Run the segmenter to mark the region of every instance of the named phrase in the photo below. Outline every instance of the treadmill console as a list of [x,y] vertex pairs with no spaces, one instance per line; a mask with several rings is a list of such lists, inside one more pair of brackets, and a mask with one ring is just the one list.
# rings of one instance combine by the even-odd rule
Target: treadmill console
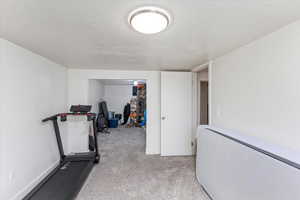
[[87,113],[91,111],[91,107],[93,106],[90,105],[72,105],[70,109],[70,112],[77,113]]

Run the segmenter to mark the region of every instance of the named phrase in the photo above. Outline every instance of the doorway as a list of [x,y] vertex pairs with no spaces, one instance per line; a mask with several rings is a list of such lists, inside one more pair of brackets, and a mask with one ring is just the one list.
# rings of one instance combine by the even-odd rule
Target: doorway
[[[143,144],[146,143],[147,114],[147,102],[146,98],[147,94],[147,87],[146,80],[110,79],[89,79],[88,102],[92,107],[92,111],[98,115],[97,124],[98,131],[103,142],[108,141],[113,141],[116,137],[121,143],[123,139],[125,143],[128,138],[135,134]],[[102,117],[103,109],[103,104],[104,104],[108,113],[107,117]]]
[[209,76],[209,69],[207,68],[204,69],[196,73],[196,80],[197,84],[194,84],[197,86],[196,89],[195,93],[197,94],[196,97],[197,117],[197,127],[200,125],[205,126],[209,125],[210,121],[209,120]]
[[209,84],[208,81],[200,81],[200,125],[208,125],[209,123],[209,114],[208,109],[209,111],[208,96],[209,95],[208,90],[209,90],[208,85]]

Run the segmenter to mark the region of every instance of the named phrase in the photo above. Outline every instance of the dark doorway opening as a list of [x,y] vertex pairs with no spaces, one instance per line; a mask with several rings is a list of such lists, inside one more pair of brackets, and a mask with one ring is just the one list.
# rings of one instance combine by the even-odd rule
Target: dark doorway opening
[[209,94],[208,81],[200,81],[200,125],[208,125],[209,123],[209,103],[208,98]]

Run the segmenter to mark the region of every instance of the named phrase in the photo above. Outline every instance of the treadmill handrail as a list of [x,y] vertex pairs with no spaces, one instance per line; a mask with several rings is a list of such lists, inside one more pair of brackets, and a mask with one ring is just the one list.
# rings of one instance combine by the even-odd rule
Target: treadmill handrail
[[43,118],[42,122],[46,122],[52,120],[52,121],[57,119],[57,117],[73,116],[91,116],[96,117],[96,113],[92,113],[88,112],[90,113],[60,113],[44,119]]

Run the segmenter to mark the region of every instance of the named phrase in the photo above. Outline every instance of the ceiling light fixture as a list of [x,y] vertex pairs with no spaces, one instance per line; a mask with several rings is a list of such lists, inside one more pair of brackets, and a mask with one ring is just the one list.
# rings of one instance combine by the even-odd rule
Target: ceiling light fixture
[[153,7],[147,6],[149,7],[143,7],[136,9],[130,13],[128,20],[130,25],[137,31],[144,34],[153,34],[158,33],[166,29],[170,23],[171,18],[169,13],[165,10],[157,7]]

